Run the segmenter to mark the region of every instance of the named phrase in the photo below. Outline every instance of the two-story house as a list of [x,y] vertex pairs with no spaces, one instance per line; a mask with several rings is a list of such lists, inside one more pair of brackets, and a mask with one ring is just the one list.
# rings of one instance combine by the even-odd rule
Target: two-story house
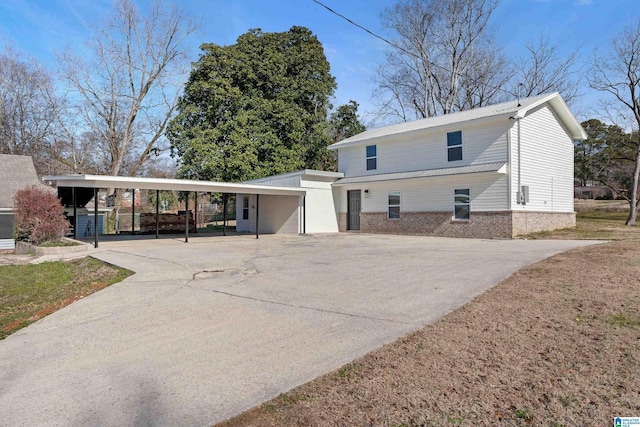
[[[256,184],[303,187],[309,188],[297,207],[291,206],[291,218],[298,217],[297,226],[288,227],[289,231],[316,232],[357,230],[361,232],[419,234],[456,237],[507,238],[526,233],[575,226],[575,215],[573,204],[573,141],[587,138],[586,134],[559,94],[553,93],[446,115],[372,129],[332,145],[328,148],[338,153],[339,173],[331,174],[305,171],[251,181]],[[238,231],[251,231],[250,208],[253,204],[251,196],[238,195]]]
[[373,129],[329,146],[338,153],[339,170],[345,177],[332,183],[337,193],[336,208],[340,230],[421,234],[467,237],[509,237],[530,232],[575,226],[573,199],[574,141],[586,138],[586,134],[558,93],[553,93],[461,112]]

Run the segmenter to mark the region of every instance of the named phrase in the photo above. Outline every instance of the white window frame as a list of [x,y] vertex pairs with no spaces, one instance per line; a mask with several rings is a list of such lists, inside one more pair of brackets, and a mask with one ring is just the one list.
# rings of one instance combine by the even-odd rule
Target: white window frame
[[[454,196],[453,219],[455,221],[470,221],[471,207],[471,193],[470,188],[455,188],[454,191]],[[458,218],[456,215],[456,206],[467,206],[468,210],[468,218]],[[469,194],[466,194],[468,200],[466,203],[462,202],[458,202],[457,198],[459,190],[461,192],[465,191]],[[465,195],[464,193],[460,195]]]
[[243,221],[244,220],[249,220],[250,208],[250,200],[249,196],[243,196],[242,216]]
[[[392,220],[398,220],[400,219],[401,209],[401,204],[402,196],[400,191],[389,191],[388,194],[387,200],[388,204],[387,211],[387,219]],[[398,204],[391,204],[389,199],[393,195],[397,195],[398,197]],[[391,214],[391,208],[397,208],[398,212],[396,217],[392,217]]]
[[[464,159],[463,144],[463,134],[462,130],[459,130],[455,131],[447,132],[447,139],[446,143],[447,147],[447,161],[450,162],[454,162],[461,161]],[[449,134],[459,133],[460,135],[460,143],[456,145],[449,145]],[[456,149],[459,148],[460,150],[460,159],[456,160],[450,160],[450,156],[449,154],[451,150],[452,149]]]
[[[371,145],[365,146],[365,152],[366,162],[365,166],[367,171],[370,170],[377,170],[377,147],[376,143]],[[374,147],[375,153],[375,155],[371,156],[369,156],[367,152],[369,147]],[[369,160],[374,160],[375,162],[375,167],[371,168],[369,168]]]

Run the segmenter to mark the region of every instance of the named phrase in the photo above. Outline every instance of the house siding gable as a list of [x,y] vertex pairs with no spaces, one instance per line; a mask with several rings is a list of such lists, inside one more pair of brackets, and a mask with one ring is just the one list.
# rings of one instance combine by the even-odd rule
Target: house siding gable
[[520,145],[521,185],[529,187],[529,202],[525,205],[517,204],[518,180],[518,143],[517,122],[512,126],[511,134],[512,155],[510,169],[512,174],[511,185],[512,210],[517,211],[574,212],[573,201],[574,150],[573,141],[566,129],[553,111],[546,104],[532,111],[520,120]]

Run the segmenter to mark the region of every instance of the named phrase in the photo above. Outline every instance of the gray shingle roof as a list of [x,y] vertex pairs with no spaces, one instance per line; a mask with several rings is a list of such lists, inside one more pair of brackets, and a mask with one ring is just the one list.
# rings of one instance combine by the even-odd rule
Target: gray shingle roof
[[528,111],[546,103],[556,112],[567,128],[572,138],[577,139],[586,139],[586,134],[563,100],[558,92],[521,99],[512,101],[439,116],[374,128],[333,144],[328,147],[331,151],[342,148],[371,142],[375,140],[392,139],[398,135],[467,122],[503,116],[507,117],[512,116],[524,117]]
[[30,156],[0,154],[0,208],[13,208],[13,198],[16,191],[33,185],[53,191],[51,188],[41,183],[36,172],[32,159]]

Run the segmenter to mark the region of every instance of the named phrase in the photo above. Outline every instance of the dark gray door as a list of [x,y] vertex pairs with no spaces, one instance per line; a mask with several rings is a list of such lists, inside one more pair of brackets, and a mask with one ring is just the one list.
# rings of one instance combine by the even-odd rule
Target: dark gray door
[[360,230],[360,223],[361,201],[361,190],[351,190],[347,192],[348,198],[347,228],[349,230]]

